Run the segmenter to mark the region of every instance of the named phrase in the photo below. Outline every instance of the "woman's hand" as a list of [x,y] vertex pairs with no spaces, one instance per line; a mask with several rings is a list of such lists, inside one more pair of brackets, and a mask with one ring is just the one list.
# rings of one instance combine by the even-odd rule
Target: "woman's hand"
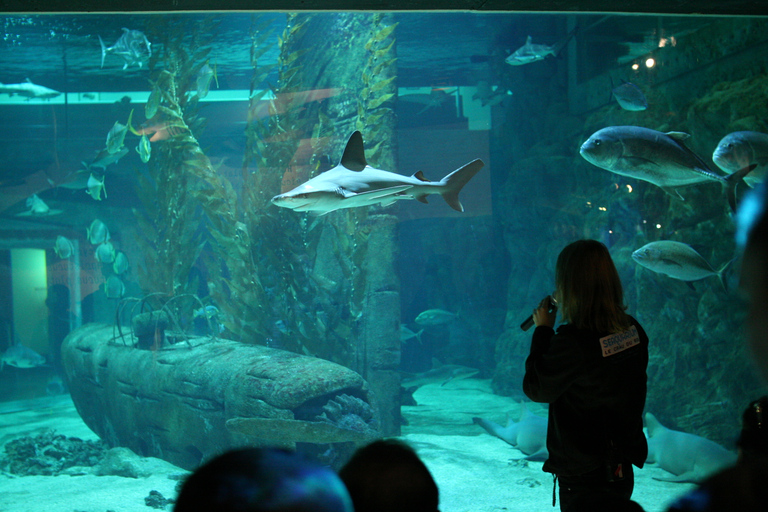
[[557,310],[556,306],[552,306],[551,297],[547,295],[540,303],[538,307],[534,309],[532,314],[534,322],[537,327],[543,325],[553,328],[556,322]]

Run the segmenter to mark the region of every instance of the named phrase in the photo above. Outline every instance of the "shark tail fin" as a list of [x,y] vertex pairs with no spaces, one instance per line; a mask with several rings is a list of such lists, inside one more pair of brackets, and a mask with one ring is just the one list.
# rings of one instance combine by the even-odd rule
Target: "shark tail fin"
[[469,180],[483,168],[484,162],[480,159],[476,159],[447,175],[441,181],[445,188],[441,195],[448,205],[456,211],[463,212],[464,210],[458,196],[460,191]]
[[101,68],[103,68],[104,61],[106,54],[106,47],[102,39],[99,34],[98,38],[101,46]]

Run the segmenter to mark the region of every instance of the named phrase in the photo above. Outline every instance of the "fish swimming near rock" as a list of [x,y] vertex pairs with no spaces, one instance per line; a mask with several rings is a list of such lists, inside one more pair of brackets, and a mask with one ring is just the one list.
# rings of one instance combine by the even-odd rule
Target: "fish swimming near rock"
[[105,146],[107,151],[112,154],[119,152],[123,148],[124,140],[132,119],[133,110],[131,110],[128,120],[127,125],[124,125],[116,121],[108,133]]
[[88,239],[91,244],[96,245],[100,244],[109,240],[111,236],[107,227],[103,222],[98,219],[94,219],[88,228],[86,228],[86,234]]
[[768,172],[768,134],[752,131],[738,131],[726,135],[718,144],[712,156],[714,163],[725,172],[732,174],[744,168],[757,165],[755,170],[744,177],[744,182],[753,187],[764,180]]
[[101,47],[101,67],[103,68],[105,58],[107,54],[113,54],[122,57],[125,61],[123,70],[127,69],[129,65],[136,65],[141,69],[143,62],[148,61],[152,54],[151,48],[151,44],[146,37],[141,31],[122,28],[123,33],[112,47],[106,47],[100,35],[98,37]]
[[521,414],[518,422],[514,422],[508,415],[506,427],[479,417],[472,417],[473,423],[479,425],[490,434],[517,448],[526,455],[523,459],[535,461],[546,461],[549,456],[546,444],[548,418],[533,414],[528,409],[525,402],[521,402]]
[[124,284],[120,278],[115,275],[110,275],[104,283],[103,288],[105,294],[107,298],[114,299],[118,299],[123,297],[125,293],[126,289]]
[[698,483],[708,476],[719,470],[736,463],[737,455],[714,442],[699,436],[666,428],[650,413],[646,413],[645,418],[648,435],[648,452],[647,463],[654,463],[666,471],[676,476],[668,478],[653,478],[660,481]]
[[690,246],[681,242],[666,240],[649,243],[633,252],[631,256],[636,263],[655,272],[664,274],[675,279],[686,281],[696,281],[712,276],[717,276],[723,286],[727,291],[727,283],[725,277],[725,273],[734,260],[729,261],[718,270],[713,269],[706,259]]
[[50,99],[59,96],[61,92],[39,85],[33,83],[27,78],[25,82],[14,84],[6,84],[0,83],[0,94],[4,93],[10,96],[19,95],[27,98],[28,99]]
[[34,194],[27,198],[25,203],[28,209],[27,211],[18,213],[15,215],[21,217],[30,216],[37,217],[57,215],[63,212],[59,209],[52,209],[36,194]]
[[147,163],[150,159],[151,153],[151,146],[149,140],[145,134],[142,134],[140,140],[139,144],[136,148],[136,152],[139,154],[140,158],[143,163]]
[[612,89],[612,94],[622,109],[629,111],[641,111],[646,110],[648,106],[647,99],[639,87],[632,83],[622,80],[622,83]]
[[712,171],[704,161],[682,143],[690,135],[680,132],[671,132],[665,133],[650,129],[636,126],[611,126],[599,130],[590,136],[581,146],[580,153],[583,158],[594,165],[619,175],[642,180],[658,186],[670,194],[684,199],[675,189],[684,186],[711,181],[720,183],[726,191],[731,210],[736,211],[735,187],[755,166],[750,166],[724,177]]
[[58,235],[55,242],[54,247],[54,251],[59,258],[63,259],[67,259],[71,257],[74,252],[74,246],[72,241],[61,235]]
[[91,196],[94,200],[101,201],[101,193],[104,192],[104,198],[108,197],[107,196],[105,186],[105,176],[102,175],[100,179],[96,177],[92,172],[87,182],[86,189],[86,193]]
[[116,254],[113,244],[109,241],[105,241],[97,246],[94,254],[97,261],[108,264],[114,262]]
[[430,326],[430,327],[447,324],[453,322],[458,318],[458,314],[440,309],[429,309],[418,314],[414,321],[421,326]]
[[556,57],[560,52],[576,34],[576,28],[574,28],[563,40],[551,46],[543,44],[536,44],[532,43],[532,36],[528,36],[524,45],[511,54],[505,59],[505,63],[515,66],[523,65],[543,60],[550,55]]
[[90,163],[82,162],[82,163],[88,171],[92,168],[99,168],[104,169],[108,166],[119,161],[123,157],[128,154],[128,148],[122,147],[117,152],[111,153],[106,149],[101,150]]
[[442,386],[452,381],[471,377],[479,373],[478,369],[467,367],[462,365],[446,364],[442,364],[438,361],[433,359],[433,368],[422,373],[406,374],[401,381],[401,385],[405,388],[419,387],[429,384],[438,384]]
[[199,98],[205,98],[208,94],[211,81],[215,79],[216,85],[218,89],[218,80],[215,62],[212,69],[207,61],[199,71],[196,78],[196,91]]
[[359,131],[355,131],[349,139],[340,162],[337,166],[313,178],[292,190],[272,198],[272,203],[280,207],[290,208],[295,211],[315,211],[322,215],[340,209],[367,206],[378,204],[386,206],[403,199],[414,199],[427,204],[426,195],[437,193],[455,210],[463,213],[464,209],[458,197],[459,193],[464,186],[484,165],[481,159],[476,159],[449,174],[439,181],[428,181],[420,171],[409,177],[373,168],[367,164],[364,153],[363,137]]
[[120,275],[126,272],[130,266],[128,258],[125,253],[121,251],[117,251],[114,258],[113,266],[113,270],[116,275]]
[[15,343],[6,350],[0,358],[0,371],[6,365],[24,369],[42,366],[46,363],[45,357],[39,354],[35,351],[19,343]]

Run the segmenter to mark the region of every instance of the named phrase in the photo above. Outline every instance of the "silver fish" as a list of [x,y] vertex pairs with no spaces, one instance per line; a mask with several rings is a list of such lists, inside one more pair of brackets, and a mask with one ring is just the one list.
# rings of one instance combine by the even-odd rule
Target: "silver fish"
[[33,215],[47,215],[50,211],[50,207],[36,194],[34,194],[26,199],[26,206],[31,209],[28,211]]
[[664,133],[651,129],[634,126],[611,126],[597,131],[581,145],[580,154],[586,160],[596,166],[620,175],[642,180],[658,186],[667,192],[682,197],[675,189],[678,187],[711,181],[720,182],[726,191],[731,209],[735,211],[735,187],[752,168],[746,168],[726,177],[720,175],[711,170],[703,160],[682,143],[691,136],[681,132]]
[[101,201],[101,192],[104,192],[105,199],[107,196],[105,188],[105,176],[102,176],[100,180],[92,174],[91,174],[87,182],[86,189],[86,193],[91,196],[94,200]]
[[120,275],[124,273],[128,270],[129,266],[129,261],[127,257],[124,252],[119,251],[115,254],[113,266],[113,270],[115,274]]
[[415,338],[421,344],[421,336],[424,330],[422,329],[417,332],[414,332],[410,329],[404,324],[400,324],[400,339],[401,343],[405,343],[410,340]]
[[313,178],[301,185],[283,194],[273,197],[271,201],[275,205],[299,211],[315,211],[325,214],[338,209],[366,206],[378,204],[385,206],[404,199],[415,199],[425,203],[427,194],[439,193],[454,210],[465,211],[457,196],[463,187],[484,165],[481,159],[477,159],[452,172],[439,181],[428,181],[420,171],[409,177],[370,167],[365,158],[362,134],[356,130],[348,141],[339,165]]
[[675,279],[686,281],[696,281],[712,276],[718,276],[723,287],[727,289],[724,273],[731,263],[726,263],[720,270],[716,270],[694,249],[685,243],[667,240],[649,243],[633,252],[632,259],[638,264],[655,272],[664,274]]
[[451,312],[440,309],[430,309],[422,312],[415,318],[415,323],[421,326],[432,326],[441,325],[453,322],[457,319],[457,315]]
[[122,297],[125,293],[125,286],[123,282],[115,275],[110,275],[104,283],[104,291],[107,298],[114,299],[118,299]]
[[136,152],[139,154],[140,158],[143,163],[147,163],[150,159],[151,153],[151,146],[149,140],[145,134],[142,134],[140,140],[139,144],[136,148]]
[[0,94],[4,93],[10,96],[17,95],[25,97],[29,99],[50,99],[59,96],[61,92],[39,85],[33,83],[27,78],[24,82],[16,84],[6,84],[0,83]]
[[216,73],[216,63],[212,69],[207,61],[206,64],[202,66],[197,75],[196,82],[196,87],[198,98],[205,98],[208,94],[211,81],[215,79],[218,88],[218,79]]
[[55,241],[54,250],[58,257],[64,259],[68,259],[74,252],[74,245],[70,240],[60,234]]
[[115,123],[108,133],[105,146],[107,151],[112,154],[119,152],[123,147],[124,140],[131,121],[133,111],[130,112],[128,121],[128,125],[124,125],[116,121]]
[[109,240],[110,236],[109,231],[107,227],[103,222],[98,219],[94,219],[91,224],[87,229],[87,237],[90,243],[94,245],[100,244]]
[[15,343],[6,350],[0,358],[0,371],[5,364],[18,368],[32,368],[44,365],[46,361],[44,357],[33,350],[19,343]]
[[136,64],[141,69],[143,62],[148,61],[152,54],[151,44],[146,37],[141,31],[122,28],[123,33],[113,46],[107,47],[100,36],[98,36],[101,47],[101,67],[103,68],[105,56],[108,54],[120,55],[125,61],[123,68],[125,70],[130,65]]
[[159,106],[162,98],[162,93],[159,88],[160,87],[155,86],[150,93],[145,106],[145,118],[150,119],[154,117],[157,112]]
[[83,162],[83,165],[88,169],[95,167],[103,169],[112,164],[117,162],[128,153],[128,149],[124,147],[114,153],[110,153],[108,150],[104,149],[98,153],[90,163]]
[[542,60],[551,55],[556,57],[559,53],[576,33],[575,27],[563,40],[551,46],[540,44],[534,44],[530,35],[526,38],[526,43],[506,58],[505,62],[510,65],[516,66],[523,65]]
[[622,109],[629,111],[641,111],[646,110],[648,106],[646,97],[640,89],[634,84],[622,80],[622,84],[613,88],[612,93],[615,98]]
[[724,171],[731,174],[751,165],[757,165],[756,169],[743,179],[749,186],[755,186],[764,180],[768,172],[768,134],[752,131],[738,131],[726,135],[719,143],[712,156],[713,160],[718,167]]
[[95,252],[95,256],[96,260],[102,263],[113,263],[116,255],[114,247],[112,243],[108,241],[106,241],[97,246]]

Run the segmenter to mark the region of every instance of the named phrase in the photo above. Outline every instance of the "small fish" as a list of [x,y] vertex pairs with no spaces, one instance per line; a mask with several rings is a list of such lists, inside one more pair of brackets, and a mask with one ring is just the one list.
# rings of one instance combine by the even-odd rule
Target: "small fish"
[[726,135],[719,143],[712,156],[714,163],[725,172],[732,174],[742,169],[753,165],[757,165],[756,169],[744,178],[745,183],[753,187],[764,180],[768,173],[768,134],[752,131],[738,131]]
[[649,243],[633,252],[632,259],[638,264],[655,272],[664,274],[675,279],[686,281],[697,281],[714,275],[718,277],[725,290],[728,290],[724,274],[733,261],[729,261],[719,270],[714,270],[710,264],[694,249],[685,243],[667,240]]
[[145,134],[142,134],[140,140],[139,144],[136,148],[137,153],[139,154],[140,158],[143,163],[147,163],[149,161],[151,154],[151,146],[149,140]]
[[18,368],[33,368],[41,366],[45,364],[45,358],[33,350],[19,343],[15,343],[6,350],[0,358],[0,371],[5,364]]
[[97,97],[95,93],[83,93],[83,98],[94,100]]
[[54,375],[49,378],[46,384],[46,394],[50,396],[54,396],[63,394],[67,391],[63,382],[63,381],[59,375]]
[[575,27],[563,40],[552,46],[541,44],[534,44],[530,35],[526,38],[526,43],[506,58],[505,62],[510,65],[516,66],[528,64],[534,62],[540,61],[551,55],[556,57],[559,53],[576,33]]
[[443,325],[455,321],[458,317],[458,315],[441,309],[431,309],[421,312],[415,319],[415,323],[421,326],[432,326]]
[[688,134],[680,132],[663,133],[655,130],[636,126],[610,126],[597,131],[588,138],[581,146],[580,153],[584,159],[596,166],[616,174],[646,181],[660,187],[668,193],[683,199],[675,188],[710,181],[720,182],[725,190],[732,210],[736,209],[735,187],[754,167],[748,167],[728,176],[724,177],[716,173],[697,155],[684,145],[683,141],[689,138]]
[[54,250],[57,256],[62,259],[67,259],[71,257],[74,252],[74,245],[70,240],[60,234],[55,241]]
[[26,205],[29,209],[30,214],[35,215],[45,215],[49,214],[50,210],[49,206],[36,194],[31,195],[33,196],[28,197],[26,201]]
[[200,99],[205,98],[208,94],[211,81],[215,78],[217,89],[218,87],[218,81],[216,71],[216,63],[212,69],[207,61],[206,64],[202,66],[197,75],[196,84],[197,94]]
[[84,166],[88,169],[97,167],[103,169],[112,164],[117,162],[128,153],[128,149],[124,147],[115,153],[111,153],[106,149],[101,150],[91,162],[91,163],[82,162]]
[[114,258],[113,269],[116,275],[120,275],[124,273],[128,270],[129,266],[129,261],[125,253],[121,251],[117,251]]
[[152,54],[151,44],[146,37],[141,31],[122,28],[123,33],[112,47],[106,47],[100,35],[98,37],[101,47],[101,67],[103,68],[105,58],[107,54],[111,54],[118,55],[125,60],[123,71],[130,65],[136,64],[141,69],[143,62],[148,61]]
[[105,176],[101,176],[101,181],[92,174],[91,174],[87,182],[86,193],[91,196],[94,200],[101,201],[101,192],[104,192],[105,199],[107,196],[105,188]]
[[25,97],[29,99],[50,99],[59,96],[61,92],[39,85],[33,83],[27,78],[24,83],[12,84],[4,84],[0,82],[0,94],[4,93],[10,96],[17,95]]
[[104,291],[107,298],[114,299],[118,299],[122,297],[125,293],[125,286],[123,282],[115,275],[110,275],[104,283]]
[[415,338],[421,344],[421,336],[423,332],[423,328],[417,332],[414,332],[408,328],[405,324],[400,324],[400,339],[401,343],[405,343],[410,340]]
[[109,231],[107,227],[103,222],[98,219],[94,219],[91,224],[87,229],[87,237],[90,243],[94,245],[100,244],[105,242],[109,240],[110,236]]
[[[159,87],[155,86],[150,93],[145,106],[145,118],[150,119],[154,117],[157,112],[159,106],[162,98],[162,93]],[[131,129],[135,134],[135,132],[131,127]]]
[[631,111],[641,111],[646,110],[648,106],[647,101],[642,91],[634,84],[622,80],[622,84],[613,88],[612,93],[618,103],[624,110]]
[[105,241],[98,245],[95,251],[95,257],[97,261],[108,264],[114,262],[116,254],[113,244],[109,241]]
[[195,319],[204,317],[210,319],[215,317],[220,313],[217,307],[213,305],[208,305],[203,308],[199,308],[193,312],[193,318]]
[[128,129],[128,125],[130,125],[133,112],[133,109],[129,115],[127,126],[122,124],[117,121],[115,123],[108,133],[106,141],[106,150],[112,154],[119,152],[123,147],[124,140]]
[[495,106],[500,104],[503,100],[512,95],[511,91],[503,89],[502,87],[498,87],[494,90],[488,82],[484,81],[479,81],[476,85],[476,92],[472,95],[472,100],[479,100],[482,106]]

